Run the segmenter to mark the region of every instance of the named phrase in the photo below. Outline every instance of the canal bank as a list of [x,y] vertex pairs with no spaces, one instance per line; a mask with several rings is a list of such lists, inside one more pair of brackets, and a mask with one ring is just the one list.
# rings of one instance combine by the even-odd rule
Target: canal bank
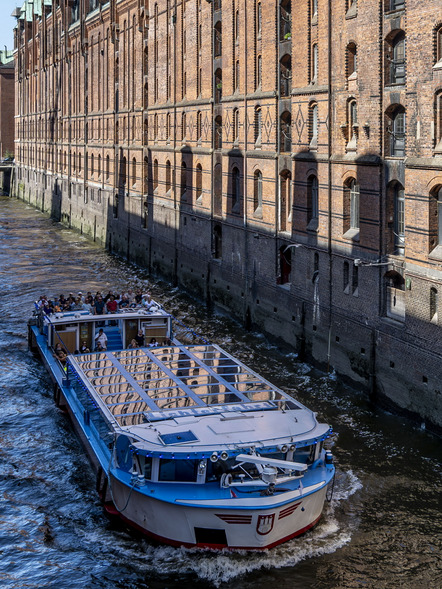
[[[78,231],[106,249],[185,290],[208,306],[230,314],[250,329],[259,329],[288,346],[303,359],[327,371],[336,371],[343,379],[364,391],[374,404],[408,417],[440,435],[442,431],[442,397],[440,383],[440,367],[442,359],[442,340],[436,314],[436,321],[425,320],[426,285],[409,277],[406,290],[401,282],[397,289],[388,287],[386,292],[396,306],[396,313],[383,313],[379,307],[384,284],[385,264],[372,264],[351,269],[341,254],[318,245],[290,247],[290,239],[281,240],[270,234],[253,231],[241,224],[225,226],[221,238],[211,217],[198,210],[182,209],[178,202],[170,202],[154,208],[152,201],[146,209],[140,197],[126,198],[116,203],[110,191],[73,183],[67,178],[21,168],[13,179],[12,195],[48,214],[55,220]],[[278,249],[290,259],[290,283],[275,275],[274,260]],[[411,275],[414,268],[408,263],[407,272]],[[428,275],[428,280],[436,282],[437,276]]]
[[[154,281],[147,273],[111,255],[77,233],[68,230],[20,202],[3,196],[0,201],[0,307],[3,319],[0,341],[0,387],[2,398],[0,471],[2,483],[3,513],[0,524],[0,576],[4,589],[20,586],[118,589],[124,585],[136,589],[211,589],[264,589],[276,585],[282,589],[327,589],[373,587],[380,589],[426,587],[434,589],[442,585],[441,556],[442,552],[439,503],[442,468],[439,441],[407,421],[370,407],[365,396],[314,370],[293,355],[284,353],[257,332],[248,332],[229,319],[217,314],[209,316],[206,309],[166,283]],[[117,290],[138,286],[151,289],[154,298],[198,332],[218,344],[318,412],[319,417],[332,425],[336,433],[333,446],[337,469],[334,496],[317,528],[308,534],[263,555],[217,554],[158,547],[106,521],[96,493],[93,473],[81,447],[64,414],[55,408],[52,390],[44,369],[28,352],[26,324],[34,299],[44,292],[49,295],[86,289]]]

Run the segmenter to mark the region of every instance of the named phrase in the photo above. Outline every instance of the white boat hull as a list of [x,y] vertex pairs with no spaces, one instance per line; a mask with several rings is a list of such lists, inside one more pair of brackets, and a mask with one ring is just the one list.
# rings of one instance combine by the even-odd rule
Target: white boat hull
[[[327,486],[323,485],[319,489],[304,496],[297,496],[281,506],[270,506],[262,505],[262,509],[254,505],[252,509],[241,505],[242,499],[227,500],[232,507],[211,507],[207,504],[194,506],[174,504],[149,497],[137,490],[129,488],[116,479],[111,478],[113,506],[108,510],[149,536],[161,542],[176,546],[261,550],[273,547],[303,533],[316,524],[322,512]],[[278,495],[278,499],[282,499],[284,495]],[[290,496],[297,493],[286,493]]]

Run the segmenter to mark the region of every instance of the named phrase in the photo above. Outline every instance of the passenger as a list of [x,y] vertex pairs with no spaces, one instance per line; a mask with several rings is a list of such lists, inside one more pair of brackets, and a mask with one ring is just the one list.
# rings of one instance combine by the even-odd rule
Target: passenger
[[109,299],[113,296],[114,296],[114,295],[113,291],[110,290],[106,296],[104,298],[105,303],[107,303]]
[[55,354],[57,355],[60,351],[66,354],[66,350],[62,347],[61,343],[57,342],[55,345],[54,350]]
[[93,303],[92,296],[88,295],[87,297],[86,295],[85,301],[83,305],[83,309],[88,311],[89,313],[93,314],[94,310],[93,307]]
[[99,352],[104,351],[105,351],[105,347],[104,349],[100,342],[99,341],[96,345],[95,351]]
[[121,296],[121,300],[119,302],[119,308],[121,309],[125,309],[129,307],[129,301],[128,297],[124,294]]
[[83,295],[82,291],[80,291],[77,293],[77,297],[81,297],[79,298],[83,301],[81,302],[84,302],[85,298]]
[[155,338],[152,338],[149,344],[149,347],[154,347],[158,346],[158,344]]
[[83,309],[83,303],[80,297],[77,297],[72,307],[72,310],[75,311],[82,311]]
[[56,355],[58,360],[63,364],[67,363],[66,362],[67,354],[63,351],[65,350],[59,350],[57,354]]
[[102,328],[100,328],[98,333],[95,338],[95,340],[98,350],[98,344],[100,344],[101,348],[104,350],[108,349],[107,348],[107,343],[108,339]]
[[108,313],[110,313],[114,314],[117,312],[118,308],[118,304],[116,300],[115,299],[114,295],[111,295],[109,299],[106,303],[106,308]]
[[135,335],[135,339],[139,347],[143,347],[144,345],[145,340],[144,335],[142,330],[139,330],[136,336]]
[[135,349],[139,347],[137,341],[134,339],[132,339],[130,345],[129,344],[128,348],[133,349]]
[[135,304],[138,305],[138,306],[142,304],[142,300],[143,296],[141,290],[139,289],[137,289],[134,299]]
[[101,315],[106,313],[106,308],[105,303],[102,296],[98,295],[96,298],[94,306],[94,314]]
[[85,341],[83,341],[80,347],[80,353],[90,353],[90,349],[87,346],[87,342]]

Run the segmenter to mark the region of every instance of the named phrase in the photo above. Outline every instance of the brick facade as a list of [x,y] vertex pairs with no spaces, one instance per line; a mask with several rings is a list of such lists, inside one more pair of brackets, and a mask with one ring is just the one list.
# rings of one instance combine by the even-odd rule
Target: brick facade
[[436,429],[442,426],[440,371],[441,360],[442,282],[442,175],[442,18],[439,0],[429,0],[424,6],[417,0],[298,0],[160,0],[37,0],[22,5],[16,29],[16,153],[18,172],[14,193],[127,258],[167,276],[196,295],[293,345],[303,356],[336,370],[369,390],[372,398],[415,416]]

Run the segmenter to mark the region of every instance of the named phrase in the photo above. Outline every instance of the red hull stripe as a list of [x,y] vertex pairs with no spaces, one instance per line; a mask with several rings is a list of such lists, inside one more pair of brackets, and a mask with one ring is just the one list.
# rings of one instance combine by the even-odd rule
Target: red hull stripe
[[[270,549],[278,545],[288,541],[297,536],[301,535],[316,525],[322,515],[320,515],[315,521],[294,533],[287,536],[268,545],[259,547],[253,546],[230,546],[218,544],[200,543],[191,543],[176,541],[160,536],[145,529],[125,517],[120,513],[117,512],[119,517],[129,525],[134,528],[153,539],[161,543],[176,547],[183,546],[189,548],[195,547],[200,548],[205,548],[215,550],[219,549],[238,550],[247,550],[258,551]],[[105,504],[105,509],[110,515],[114,515],[116,511],[115,507],[111,504]]]
[[291,515],[297,509],[301,503],[301,502],[298,503],[289,507],[281,511],[278,517],[278,519],[281,519]]
[[251,524],[252,518],[251,514],[250,516],[244,515],[245,516],[237,515],[232,515],[214,514],[223,521],[230,524]]

